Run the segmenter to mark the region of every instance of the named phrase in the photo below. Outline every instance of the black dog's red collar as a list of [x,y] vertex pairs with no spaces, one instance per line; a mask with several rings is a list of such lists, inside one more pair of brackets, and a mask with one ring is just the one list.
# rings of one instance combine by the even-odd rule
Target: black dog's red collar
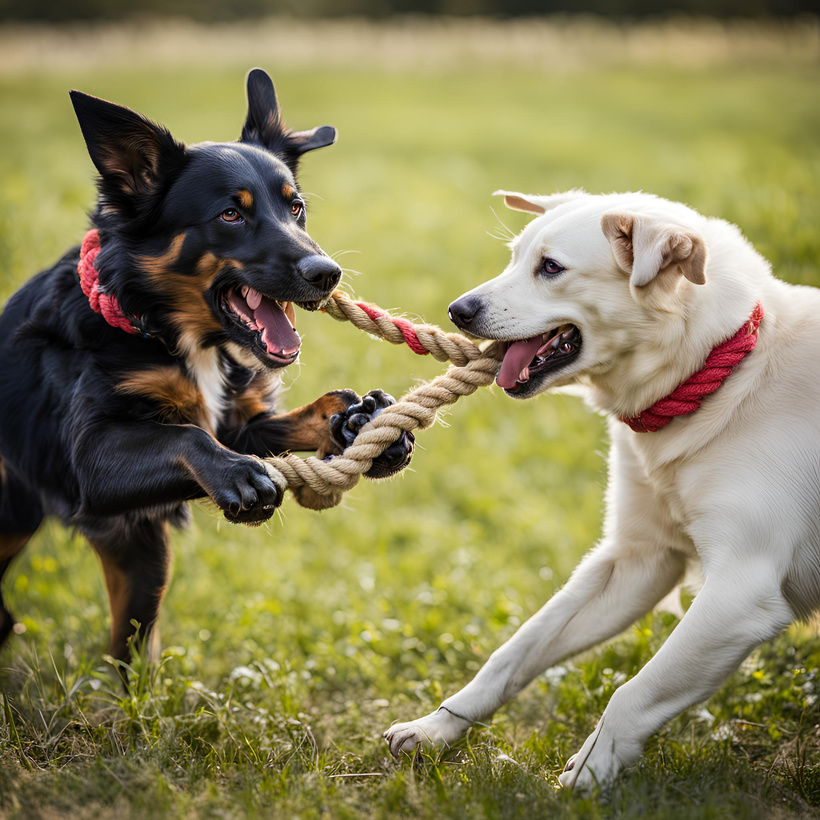
[[81,287],[91,307],[95,312],[100,313],[108,324],[133,335],[143,333],[136,324],[138,317],[134,316],[130,318],[123,312],[115,296],[107,294],[100,289],[99,275],[94,263],[100,250],[100,242],[99,233],[96,229],[92,229],[85,235],[81,248],[78,269]]

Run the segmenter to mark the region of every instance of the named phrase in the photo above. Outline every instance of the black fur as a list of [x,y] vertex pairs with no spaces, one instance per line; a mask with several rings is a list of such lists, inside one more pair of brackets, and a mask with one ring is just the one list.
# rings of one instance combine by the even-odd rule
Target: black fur
[[[248,75],[248,114],[240,142],[183,146],[165,129],[130,110],[75,91],[70,95],[92,160],[99,172],[97,208],[91,217],[102,244],[96,262],[101,290],[115,297],[139,334],[112,327],[91,308],[79,285],[77,247],[11,297],[0,319],[0,577],[48,513],[85,534],[102,559],[111,605],[111,655],[127,661],[136,620],[147,639],[155,624],[169,569],[167,526],[184,522],[186,500],[209,496],[230,521],[257,524],[268,519],[283,498],[259,457],[291,450],[316,450],[321,457],[341,452],[360,425],[362,412],[378,412],[386,400],[363,402],[352,390],[335,391],[292,413],[274,416],[272,408],[281,369],[296,359],[295,336],[284,317],[293,315],[293,302],[311,309],[337,286],[341,272],[306,232],[304,207],[295,176],[301,153],[333,143],[336,131],[329,127],[294,133],[284,126],[270,77],[256,68]],[[414,443],[408,435],[374,463],[373,475],[380,477],[403,468],[410,460]],[[0,646],[14,622],[0,598]],[[250,309],[254,290],[266,308]]]

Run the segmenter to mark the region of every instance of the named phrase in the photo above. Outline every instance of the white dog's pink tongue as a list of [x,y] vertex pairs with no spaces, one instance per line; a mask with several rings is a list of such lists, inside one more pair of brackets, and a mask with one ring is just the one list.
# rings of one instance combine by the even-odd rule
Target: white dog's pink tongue
[[541,334],[531,339],[513,342],[507,349],[499,372],[496,378],[496,382],[501,388],[510,389],[515,387],[516,383],[525,382],[529,378],[528,367],[530,363],[543,343]]

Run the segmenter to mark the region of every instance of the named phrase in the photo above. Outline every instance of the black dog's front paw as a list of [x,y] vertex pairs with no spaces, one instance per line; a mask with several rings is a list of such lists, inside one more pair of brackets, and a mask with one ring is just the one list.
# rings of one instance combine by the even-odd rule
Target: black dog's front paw
[[334,414],[329,420],[332,436],[343,449],[352,445],[359,432],[364,425],[379,414],[387,407],[396,403],[393,397],[381,390],[377,389],[369,392],[357,402],[352,403],[344,412]]
[[[343,449],[352,445],[362,427],[368,422],[377,416],[386,408],[396,403],[394,398],[379,388],[368,393],[357,403],[351,405],[345,412],[334,414],[330,419],[331,434]],[[374,461],[369,471],[365,473],[365,477],[377,479],[389,477],[405,468],[410,462],[414,449],[415,439],[412,433],[406,432]]]
[[271,518],[275,509],[282,504],[284,489],[274,479],[274,475],[261,460],[246,456],[241,456],[225,470],[222,483],[210,494],[212,499],[223,512],[226,519],[232,523],[240,523],[248,525],[258,525]]

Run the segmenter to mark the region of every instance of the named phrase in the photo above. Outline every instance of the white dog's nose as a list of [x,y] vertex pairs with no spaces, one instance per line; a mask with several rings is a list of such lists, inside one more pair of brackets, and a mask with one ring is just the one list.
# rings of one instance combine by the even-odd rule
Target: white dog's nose
[[448,314],[451,321],[457,326],[465,330],[473,321],[482,308],[482,301],[478,296],[467,296],[461,297],[449,305]]

